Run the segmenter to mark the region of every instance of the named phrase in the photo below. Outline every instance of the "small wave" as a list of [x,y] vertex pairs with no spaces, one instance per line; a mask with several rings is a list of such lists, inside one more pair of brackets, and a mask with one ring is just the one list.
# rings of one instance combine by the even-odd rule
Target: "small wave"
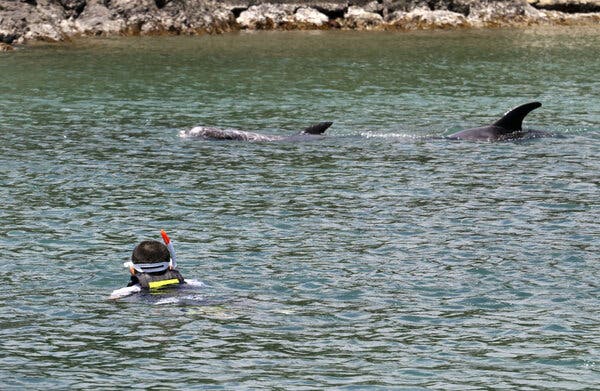
[[135,286],[121,288],[113,291],[109,297],[109,299],[114,300],[118,299],[137,293],[141,291],[141,289],[138,285],[134,285]]
[[432,137],[428,135],[425,136],[405,133],[383,133],[365,132],[361,132],[359,136],[369,139],[401,139],[420,140]]
[[185,282],[191,287],[205,287],[206,285],[201,281],[194,279],[186,279]]
[[156,301],[155,305],[175,304],[179,303],[180,299],[177,297],[169,297],[167,298],[161,299],[157,301]]

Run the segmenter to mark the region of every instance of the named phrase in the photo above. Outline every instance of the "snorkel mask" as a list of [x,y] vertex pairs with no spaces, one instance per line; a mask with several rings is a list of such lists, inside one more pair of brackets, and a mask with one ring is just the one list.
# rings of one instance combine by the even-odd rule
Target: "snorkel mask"
[[133,263],[133,261],[130,261],[123,263],[123,266],[141,273],[149,273],[160,272],[169,269],[173,269],[177,267],[175,251],[173,244],[165,231],[161,229],[161,235],[166,246],[167,246],[170,256],[169,262],[145,263]]

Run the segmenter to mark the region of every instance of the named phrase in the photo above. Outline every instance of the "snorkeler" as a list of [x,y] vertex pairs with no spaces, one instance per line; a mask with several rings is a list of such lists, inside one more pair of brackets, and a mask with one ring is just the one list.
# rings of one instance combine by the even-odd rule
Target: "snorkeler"
[[144,290],[151,290],[169,286],[173,286],[187,284],[180,272],[175,269],[177,265],[173,245],[165,231],[161,229],[161,234],[165,244],[152,240],[143,241],[135,247],[132,254],[131,261],[126,262],[122,265],[129,268],[131,276],[127,287],[116,290],[111,294],[110,298],[118,298]]

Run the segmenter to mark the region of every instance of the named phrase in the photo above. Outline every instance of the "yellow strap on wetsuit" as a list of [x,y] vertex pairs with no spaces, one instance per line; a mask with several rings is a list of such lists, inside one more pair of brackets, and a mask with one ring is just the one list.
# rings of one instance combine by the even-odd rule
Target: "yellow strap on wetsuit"
[[173,279],[158,281],[149,282],[149,284],[148,284],[150,289],[155,289],[160,288],[164,286],[174,284],[178,284],[179,282],[179,280],[175,278]]

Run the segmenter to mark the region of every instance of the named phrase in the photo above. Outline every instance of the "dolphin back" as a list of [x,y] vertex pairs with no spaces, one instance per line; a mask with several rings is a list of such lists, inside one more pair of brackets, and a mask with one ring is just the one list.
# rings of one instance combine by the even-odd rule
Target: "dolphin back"
[[209,126],[198,126],[189,130],[181,131],[179,135],[183,138],[198,138],[214,140],[235,140],[256,142],[273,141],[279,140],[282,138],[278,136],[268,136],[257,133],[228,128],[221,128]]
[[304,134],[319,135],[325,132],[333,123],[334,122],[320,122],[320,123],[310,126],[301,131],[300,134]]
[[542,106],[541,102],[530,102],[517,107],[509,111],[501,118],[492,125],[506,130],[507,131],[502,133],[511,133],[523,130],[522,129],[522,123],[527,114],[533,110]]

